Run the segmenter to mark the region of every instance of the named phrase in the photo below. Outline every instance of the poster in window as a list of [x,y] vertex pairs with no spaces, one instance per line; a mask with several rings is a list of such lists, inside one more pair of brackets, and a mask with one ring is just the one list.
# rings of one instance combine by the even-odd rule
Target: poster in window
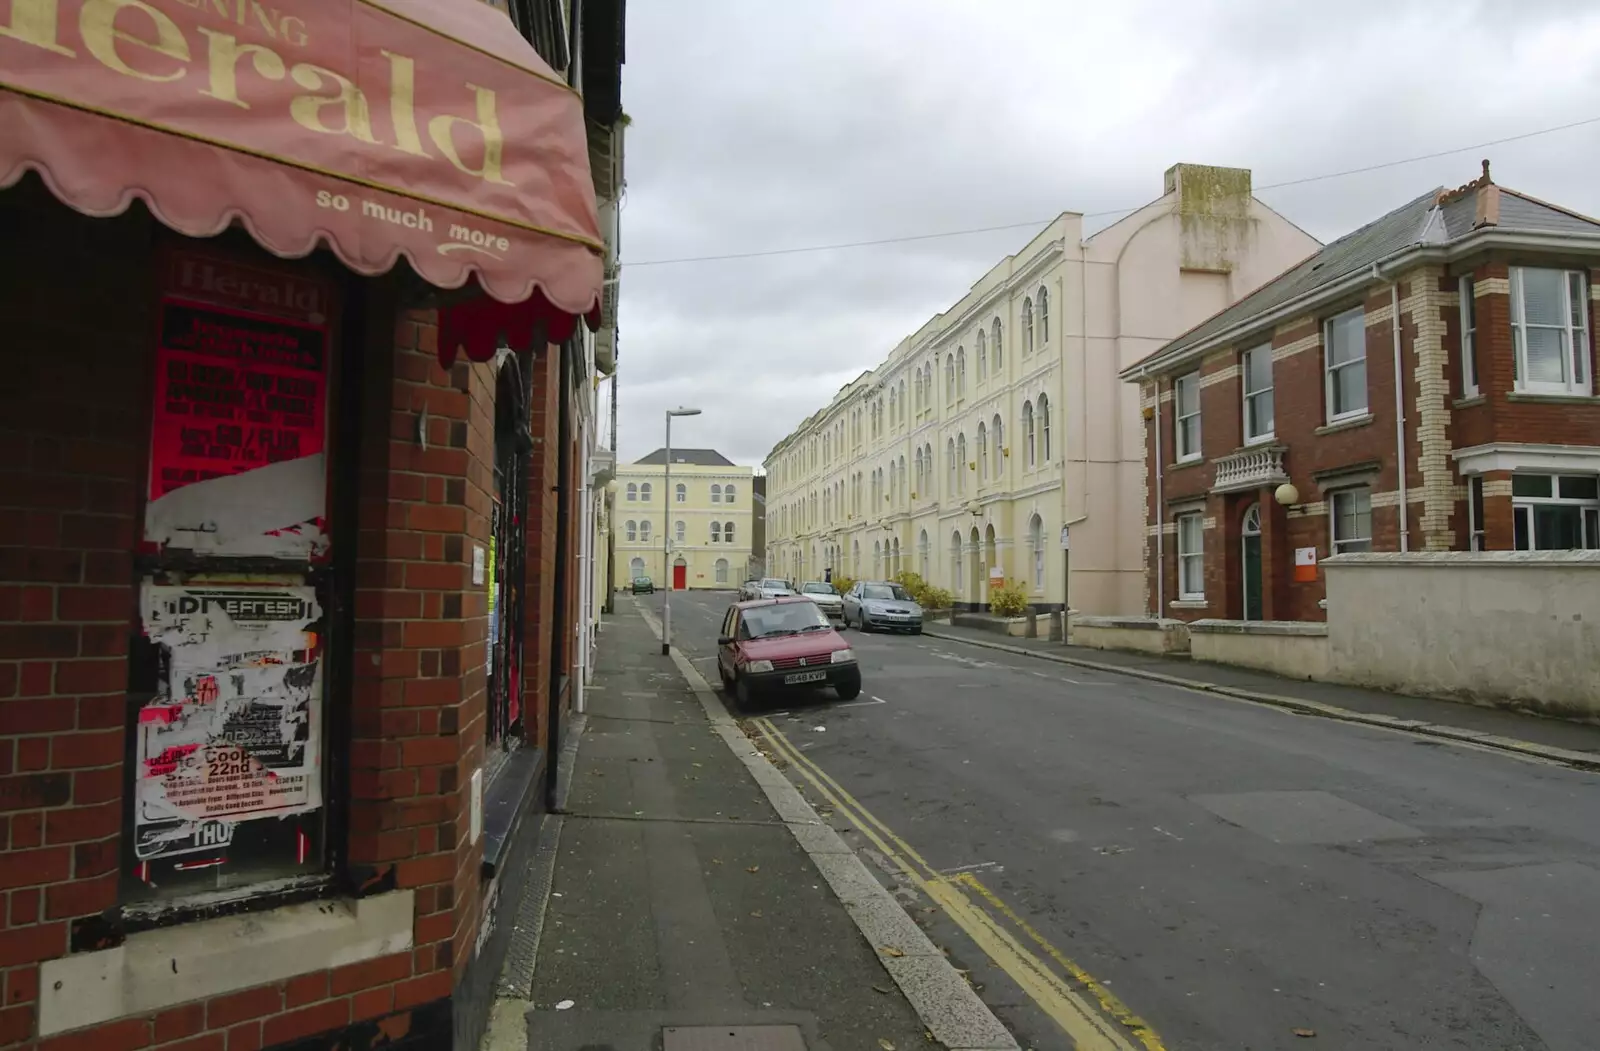
[[216,555],[319,559],[327,553],[325,454],[328,342],[326,324],[213,305],[171,296],[161,301],[144,540],[150,545]]
[[135,748],[135,854],[140,860],[225,846],[238,822],[306,813],[322,805],[321,734],[322,646],[319,632],[322,613],[313,587],[270,584],[166,586],[147,582],[142,589],[143,634],[160,649],[162,670],[154,698],[138,712]]

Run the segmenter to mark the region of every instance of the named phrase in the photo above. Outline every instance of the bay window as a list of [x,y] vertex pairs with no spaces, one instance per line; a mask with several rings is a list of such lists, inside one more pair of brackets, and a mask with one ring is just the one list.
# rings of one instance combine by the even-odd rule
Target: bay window
[[1600,549],[1600,475],[1554,475],[1517,473],[1513,478],[1514,537],[1516,550],[1569,550]]

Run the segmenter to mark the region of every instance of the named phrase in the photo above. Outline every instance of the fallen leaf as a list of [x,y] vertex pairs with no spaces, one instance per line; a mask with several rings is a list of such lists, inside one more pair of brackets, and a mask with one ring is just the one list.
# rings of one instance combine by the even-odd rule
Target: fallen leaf
[[1312,1038],[1316,1036],[1316,1030],[1308,1028],[1296,1028],[1292,1030],[1293,1035],[1300,1038]]
[[749,914],[754,918],[758,918],[758,919],[763,917],[763,912],[759,910],[755,910]]
[[879,950],[885,955],[896,958],[904,957],[905,953],[900,949],[893,947],[884,947]]
[[753,874],[759,872],[760,866],[758,865],[747,867],[746,871]]
[[884,1051],[896,1051],[896,1045],[891,1041],[885,1038],[879,1038],[878,1043],[880,1047],[884,1049]]
[[711,859],[713,864],[718,865],[723,864],[722,860],[717,858]]
[[567,999],[559,1002],[555,1005],[555,1009],[559,1011],[567,1010],[575,1006],[575,1000]]
[[874,991],[884,995],[889,995],[892,991],[891,989],[873,984],[872,988]]

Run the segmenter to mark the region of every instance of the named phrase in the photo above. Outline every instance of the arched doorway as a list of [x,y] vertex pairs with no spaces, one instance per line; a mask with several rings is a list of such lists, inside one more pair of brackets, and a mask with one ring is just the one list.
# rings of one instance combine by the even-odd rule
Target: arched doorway
[[984,584],[985,569],[984,565],[981,536],[976,526],[971,529],[969,538],[970,568],[968,587],[968,600],[980,606],[986,603],[986,592]]
[[930,579],[930,543],[926,529],[919,532],[918,551],[918,571],[925,581]]
[[952,531],[950,546],[950,568],[949,585],[953,594],[960,595],[963,590],[964,580],[963,576],[962,543],[959,531]]
[[992,571],[998,564],[996,533],[992,524],[985,527],[985,574],[986,578],[992,577]]
[[641,557],[634,557],[630,563],[630,581],[646,575],[645,560]]
[[672,589],[677,590],[685,590],[687,586],[687,562],[680,557],[674,561],[672,569]]
[[1247,621],[1258,621],[1264,618],[1263,605],[1261,510],[1259,503],[1253,503],[1245,511],[1241,526],[1241,558],[1243,578],[1243,619]]

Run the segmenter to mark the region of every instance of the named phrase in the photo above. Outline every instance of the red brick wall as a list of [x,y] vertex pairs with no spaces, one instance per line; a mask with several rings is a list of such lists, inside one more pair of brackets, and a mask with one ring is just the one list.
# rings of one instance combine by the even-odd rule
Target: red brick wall
[[65,212],[31,178],[0,196],[0,368],[6,379],[0,386],[0,849],[0,970],[5,971],[0,1046],[11,1046],[34,1031],[39,961],[66,954],[71,921],[95,915],[117,904],[127,643],[136,604],[131,557],[138,486],[144,475],[144,410],[153,297],[137,263],[147,254],[152,225],[137,212],[115,220],[90,221]]

